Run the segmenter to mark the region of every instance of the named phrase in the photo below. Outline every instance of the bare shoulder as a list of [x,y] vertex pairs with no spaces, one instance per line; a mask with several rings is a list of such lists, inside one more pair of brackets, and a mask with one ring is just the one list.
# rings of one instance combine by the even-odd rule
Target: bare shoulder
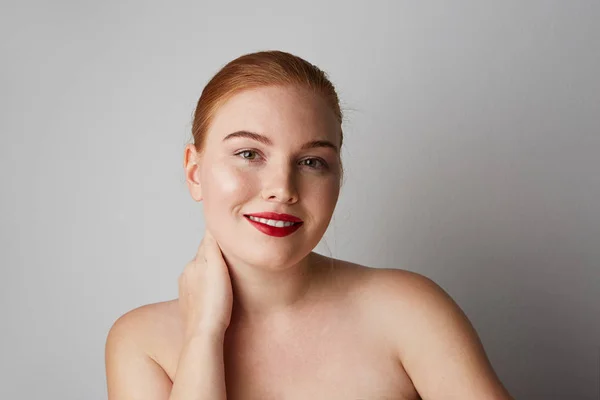
[[178,307],[178,299],[144,305],[133,309],[120,316],[113,324],[107,336],[105,351],[107,370],[111,359],[115,359],[129,354],[130,359],[134,358],[142,360],[147,364],[151,364],[160,368],[163,373],[170,378],[173,361],[173,353],[181,340],[181,320]]
[[[362,306],[368,309],[368,314],[377,317],[381,315],[393,324],[403,326],[407,328],[412,325],[408,332],[414,332],[414,325],[420,321],[430,321],[441,315],[449,315],[455,319],[462,319],[462,323],[466,317],[458,305],[444,289],[431,279],[419,273],[403,269],[383,268],[375,268],[340,260],[336,260],[338,267],[338,275],[344,277],[344,281],[348,282],[348,287],[359,299]],[[395,318],[390,318],[391,314]],[[395,334],[400,333],[396,330]]]
[[167,301],[149,304],[135,308],[125,313],[116,320],[110,330],[109,336],[125,336],[135,338],[139,345],[145,347],[150,342],[163,335],[171,336],[180,326],[180,322],[177,299]]
[[390,331],[398,345],[398,354],[403,359],[409,356],[410,346],[404,345],[414,339],[418,339],[429,332],[435,334],[451,320],[462,333],[472,334],[472,327],[461,308],[443,288],[430,278],[419,273],[403,269],[359,267],[353,266],[362,275],[360,288],[362,302],[368,313],[386,326]]
[[511,399],[510,395],[504,387],[493,369],[477,333],[465,313],[447,292],[431,279],[421,274],[407,270],[370,268],[354,264],[349,266],[356,276],[361,276],[359,284],[362,304],[371,319],[370,323],[379,324],[385,331],[386,337],[395,344],[399,359],[414,385],[423,398],[469,399],[483,399],[506,400]]
[[361,295],[361,301],[366,300],[366,302],[372,301],[378,308],[384,303],[401,301],[418,300],[414,297],[424,294],[422,290],[437,291],[442,289],[430,279],[425,276],[418,273],[407,270],[386,268],[375,268],[343,260],[331,258],[336,266],[335,276],[337,281],[345,282],[345,289]]

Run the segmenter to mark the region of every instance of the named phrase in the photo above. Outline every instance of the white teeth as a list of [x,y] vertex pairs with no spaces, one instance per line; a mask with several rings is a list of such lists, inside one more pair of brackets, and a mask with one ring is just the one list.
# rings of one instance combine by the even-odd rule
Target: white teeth
[[276,227],[286,227],[294,225],[296,223],[284,221],[278,220],[274,220],[262,218],[258,218],[253,216],[248,216],[249,219],[265,224]]

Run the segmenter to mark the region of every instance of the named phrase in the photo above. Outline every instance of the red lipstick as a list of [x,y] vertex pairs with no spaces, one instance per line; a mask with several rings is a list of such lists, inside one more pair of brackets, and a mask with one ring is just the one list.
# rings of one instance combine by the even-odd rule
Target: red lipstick
[[[301,227],[303,221],[295,216],[287,214],[282,214],[271,212],[263,212],[259,213],[253,213],[244,215],[251,225],[252,225],[260,231],[270,236],[279,237],[283,237],[291,234]],[[259,221],[254,221],[249,218],[249,216],[286,222],[294,222],[294,224],[290,226],[277,227],[266,224]]]
[[272,212],[262,212],[258,213],[244,214],[247,216],[253,216],[253,217],[269,219],[278,220],[289,222],[302,222],[302,220],[292,215],[287,214],[283,214]]

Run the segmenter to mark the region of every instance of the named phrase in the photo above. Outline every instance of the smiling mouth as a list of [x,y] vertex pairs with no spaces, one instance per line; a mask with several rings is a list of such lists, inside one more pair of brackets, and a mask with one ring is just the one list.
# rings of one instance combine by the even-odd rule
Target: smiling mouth
[[280,228],[293,226],[302,224],[304,222],[297,222],[278,220],[274,219],[262,218],[249,215],[245,215],[246,218],[252,221],[273,227]]
[[[300,220],[299,222],[295,221],[286,221],[275,219],[264,218],[253,215],[245,215],[245,217],[252,226],[264,234],[273,237],[285,237],[292,234],[301,228],[304,223]],[[290,216],[292,218],[296,217]]]

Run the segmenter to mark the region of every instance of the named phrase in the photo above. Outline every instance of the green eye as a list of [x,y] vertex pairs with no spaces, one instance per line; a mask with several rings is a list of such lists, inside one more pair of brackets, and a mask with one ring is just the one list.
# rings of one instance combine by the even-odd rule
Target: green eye
[[257,153],[255,151],[251,150],[244,150],[237,153],[235,154],[238,155],[242,155],[242,158],[248,160],[254,160],[255,158],[256,157],[245,156],[243,155],[248,155],[248,154],[256,156]]

